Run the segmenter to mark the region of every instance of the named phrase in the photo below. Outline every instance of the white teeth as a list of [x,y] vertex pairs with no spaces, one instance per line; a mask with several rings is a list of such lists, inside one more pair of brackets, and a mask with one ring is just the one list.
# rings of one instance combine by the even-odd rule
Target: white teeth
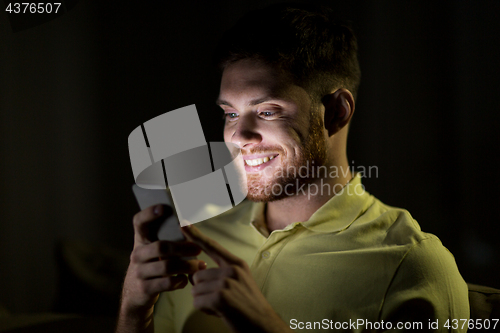
[[274,158],[274,156],[269,156],[271,157],[266,157],[259,159],[245,160],[245,163],[250,166],[257,166],[261,164],[265,163]]

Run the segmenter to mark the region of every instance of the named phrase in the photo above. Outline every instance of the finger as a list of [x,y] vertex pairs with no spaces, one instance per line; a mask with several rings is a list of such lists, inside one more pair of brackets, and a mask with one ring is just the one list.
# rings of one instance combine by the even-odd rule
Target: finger
[[200,270],[193,275],[193,281],[195,285],[201,283],[208,281],[223,279],[227,277],[230,278],[235,278],[235,271],[233,266],[225,266],[220,268],[212,268],[204,270]]
[[193,301],[193,305],[195,309],[200,310],[208,314],[213,315],[220,317],[221,315],[219,310],[223,304],[223,300],[221,294],[217,292],[212,293],[204,294],[194,297]]
[[[207,264],[203,261],[200,260],[198,265],[198,269],[201,270],[205,270],[207,268]],[[189,274],[188,277],[189,282],[194,286],[195,285],[194,278],[193,279],[194,274]]]
[[161,248],[162,256],[166,254],[166,255],[171,256],[185,257],[189,257],[196,256],[200,254],[202,250],[197,244],[190,242],[185,241],[177,242],[161,241]]
[[131,257],[131,261],[141,263],[152,261],[156,261],[160,258],[183,257],[191,257],[196,256],[202,251],[196,244],[188,242],[179,242],[159,241],[136,247],[133,251]]
[[188,225],[182,228],[183,232],[189,240],[196,244],[205,252],[220,266],[224,266],[234,264],[239,265],[243,265],[243,260],[238,257],[234,255],[219,244],[214,240],[206,236],[197,228],[193,225]]
[[176,260],[164,260],[142,264],[138,268],[137,274],[140,279],[151,279],[161,277],[170,276],[178,274],[193,274],[199,270],[200,260],[191,260],[187,261],[178,259]]
[[171,215],[173,212],[169,206],[165,205],[153,205],[141,211],[134,215],[133,222],[135,238],[136,242],[146,244],[157,240],[157,233],[160,226],[164,219]]
[[187,284],[187,279],[186,275],[181,275],[159,278],[147,280],[141,280],[140,284],[140,288],[142,292],[148,295],[154,295],[166,291],[170,291],[184,288]]
[[218,280],[214,280],[206,281],[202,283],[198,283],[193,286],[191,292],[194,297],[215,292],[219,292],[219,291],[224,289],[228,289],[231,287],[230,284],[235,281],[231,279],[216,279]]

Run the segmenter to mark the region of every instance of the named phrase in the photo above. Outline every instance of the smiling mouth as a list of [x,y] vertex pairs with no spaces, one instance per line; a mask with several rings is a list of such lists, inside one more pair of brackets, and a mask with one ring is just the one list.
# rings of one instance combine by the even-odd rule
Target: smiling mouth
[[246,165],[251,166],[258,166],[267,162],[275,158],[277,155],[273,156],[272,156],[261,158],[244,160]]

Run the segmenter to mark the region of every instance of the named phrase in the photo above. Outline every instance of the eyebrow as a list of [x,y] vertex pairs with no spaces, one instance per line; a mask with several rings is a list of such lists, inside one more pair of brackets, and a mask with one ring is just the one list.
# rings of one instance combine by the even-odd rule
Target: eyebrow
[[[252,100],[248,103],[248,106],[254,106],[263,103],[271,101],[283,100],[283,98],[280,98],[276,96],[269,96],[265,97]],[[221,99],[217,99],[216,101],[216,105],[224,105],[228,106],[233,107],[230,102]]]

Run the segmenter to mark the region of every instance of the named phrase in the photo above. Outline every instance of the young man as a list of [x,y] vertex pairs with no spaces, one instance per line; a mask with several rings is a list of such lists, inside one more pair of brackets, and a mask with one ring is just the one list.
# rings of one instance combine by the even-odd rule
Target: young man
[[[117,332],[195,332],[289,332],[293,329],[326,330],[447,330],[446,320],[469,319],[467,288],[457,269],[454,259],[435,236],[423,233],[407,211],[385,205],[363,190],[359,175],[350,172],[346,154],[348,126],[355,108],[355,97],[360,75],[356,52],[356,40],[350,29],[332,22],[326,15],[297,6],[276,5],[247,15],[225,37],[217,53],[222,75],[218,104],[224,110],[225,120],[224,139],[240,146],[245,164],[249,199],[227,213],[183,230],[191,242],[177,243],[155,241],[147,230],[167,212],[163,206],[150,207],[134,216],[135,243],[124,287]],[[179,257],[195,256],[199,259],[183,260]],[[192,276],[192,288],[186,275]]]

